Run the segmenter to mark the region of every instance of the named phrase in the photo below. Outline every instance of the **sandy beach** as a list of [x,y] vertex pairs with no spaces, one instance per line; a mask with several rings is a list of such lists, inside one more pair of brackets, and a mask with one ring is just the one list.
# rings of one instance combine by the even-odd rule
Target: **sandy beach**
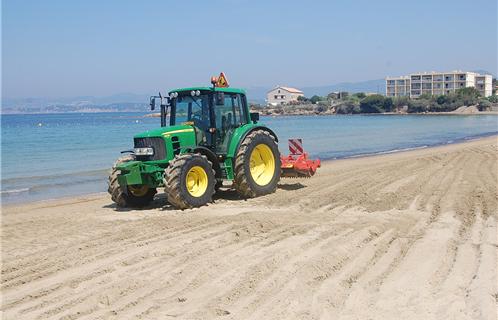
[[498,139],[492,137],[464,143],[378,156],[325,162],[316,176],[310,179],[283,179],[275,194],[242,201],[230,189],[219,194],[212,205],[192,210],[173,210],[160,193],[151,207],[144,210],[117,211],[106,194],[2,207],[2,319],[455,319],[496,319],[498,295],[497,282],[498,247],[497,217]]

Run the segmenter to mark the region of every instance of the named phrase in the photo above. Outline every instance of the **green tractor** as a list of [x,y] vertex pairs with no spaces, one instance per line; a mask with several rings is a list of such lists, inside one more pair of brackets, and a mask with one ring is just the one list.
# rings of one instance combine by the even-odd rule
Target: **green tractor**
[[168,97],[154,96],[150,99],[151,110],[155,110],[156,100],[160,98],[161,128],[134,135],[134,152],[117,160],[109,177],[109,192],[113,201],[120,207],[143,207],[150,203],[159,188],[164,188],[169,204],[181,209],[203,206],[212,200],[212,196],[225,180],[232,181],[233,186],[242,197],[249,198],[275,192],[281,173],[281,164],[276,135],[271,129],[259,123],[259,114],[249,112],[245,91],[241,89],[229,88],[225,78],[222,73],[219,78],[212,78],[213,87],[200,87],[184,88],[170,91]]
[[177,208],[184,209],[202,206],[212,201],[213,194],[223,185],[223,181],[230,181],[237,192],[244,198],[250,198],[275,192],[281,176],[296,177],[311,177],[320,165],[320,160],[309,160],[307,154],[302,148],[302,139],[289,139],[290,156],[281,157],[277,146],[278,139],[275,133],[269,128],[259,123],[259,113],[250,113],[245,91],[241,89],[229,88],[225,76],[222,72],[219,77],[212,77],[212,87],[195,87],[178,89],[170,91],[168,97],[154,96],[150,98],[151,110],[155,109],[157,99],[160,100],[161,128],[134,135],[134,150],[117,160],[110,173],[108,191],[118,207],[144,207],[152,201],[159,188],[164,188],[169,203]]

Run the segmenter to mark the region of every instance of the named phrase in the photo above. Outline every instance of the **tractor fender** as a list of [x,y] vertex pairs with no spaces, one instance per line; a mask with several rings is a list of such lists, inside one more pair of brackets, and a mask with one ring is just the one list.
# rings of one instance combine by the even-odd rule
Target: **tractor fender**
[[181,149],[181,153],[198,153],[204,155],[212,164],[214,170],[215,170],[216,174],[216,178],[221,178],[222,174],[222,173],[218,157],[216,155],[213,151],[208,148],[201,146],[188,146]]
[[242,135],[241,136],[234,151],[235,151],[234,154],[236,154],[237,153],[239,149],[241,144],[248,135],[253,132],[259,130],[268,132],[269,134],[273,136],[276,142],[278,143],[278,138],[274,131],[269,128],[265,126],[253,126]]

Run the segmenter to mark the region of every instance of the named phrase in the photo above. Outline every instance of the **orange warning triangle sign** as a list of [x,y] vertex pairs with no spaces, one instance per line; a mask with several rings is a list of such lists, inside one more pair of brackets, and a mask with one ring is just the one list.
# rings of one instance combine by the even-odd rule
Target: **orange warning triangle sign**
[[227,79],[224,73],[222,71],[217,79],[216,86],[217,87],[229,87],[229,84]]

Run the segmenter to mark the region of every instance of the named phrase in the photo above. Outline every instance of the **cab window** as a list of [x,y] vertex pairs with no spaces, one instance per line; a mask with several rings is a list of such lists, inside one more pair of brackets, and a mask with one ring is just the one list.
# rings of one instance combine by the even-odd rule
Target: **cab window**
[[215,106],[215,117],[216,129],[217,150],[220,152],[225,152],[231,137],[235,128],[247,123],[243,108],[242,96],[239,94],[224,93],[222,104],[217,103]]

